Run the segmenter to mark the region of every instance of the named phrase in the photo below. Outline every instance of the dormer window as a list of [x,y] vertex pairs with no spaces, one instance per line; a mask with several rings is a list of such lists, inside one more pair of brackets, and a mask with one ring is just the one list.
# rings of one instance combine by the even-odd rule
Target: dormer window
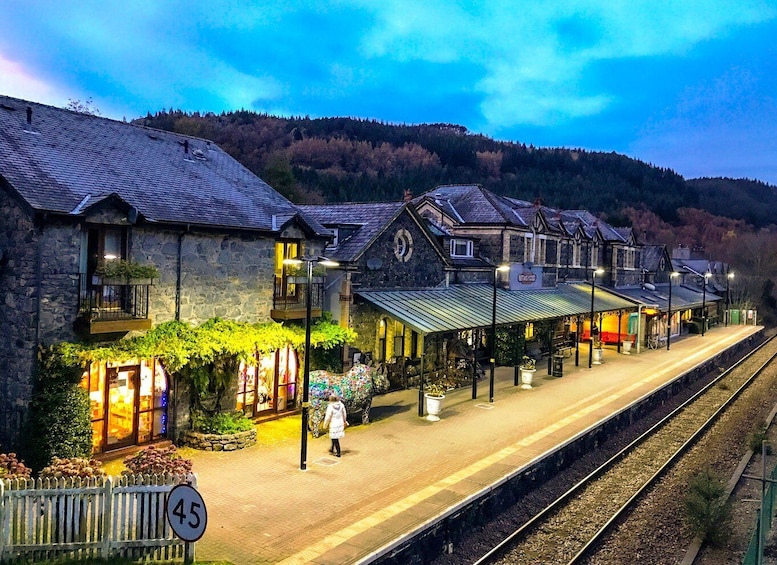
[[459,239],[452,239],[450,242],[450,255],[453,257],[473,257],[473,243],[471,240]]

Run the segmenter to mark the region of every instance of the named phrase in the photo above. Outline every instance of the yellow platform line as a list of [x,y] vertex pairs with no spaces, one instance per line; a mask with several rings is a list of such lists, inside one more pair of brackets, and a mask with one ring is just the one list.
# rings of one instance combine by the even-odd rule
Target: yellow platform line
[[651,375],[597,401],[558,421],[468,466],[463,469],[428,486],[330,535],[281,561],[279,565],[293,565],[310,563],[320,556],[356,536],[361,534],[412,507],[458,483],[470,478],[479,472],[532,445],[573,423],[606,406],[626,393],[637,389],[667,373],[670,369],[674,369],[703,354],[712,348],[719,349],[720,342],[715,346],[711,345],[685,357],[682,361],[673,363],[657,371]]

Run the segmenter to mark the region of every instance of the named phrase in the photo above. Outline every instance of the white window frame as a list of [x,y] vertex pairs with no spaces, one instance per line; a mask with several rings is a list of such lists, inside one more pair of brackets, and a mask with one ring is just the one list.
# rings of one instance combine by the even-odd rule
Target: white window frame
[[[463,239],[455,238],[450,240],[450,253],[451,257],[473,257],[474,248],[472,240]],[[462,244],[465,248],[463,254],[457,252],[457,246],[462,246]]]
[[535,252],[535,264],[542,265],[546,265],[546,256],[547,240],[545,236],[539,235],[537,238]]

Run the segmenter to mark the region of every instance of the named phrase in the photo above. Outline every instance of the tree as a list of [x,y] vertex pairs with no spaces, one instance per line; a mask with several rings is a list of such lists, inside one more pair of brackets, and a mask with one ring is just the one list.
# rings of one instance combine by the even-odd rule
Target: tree
[[100,116],[101,113],[98,108],[94,105],[93,100],[90,96],[85,102],[82,102],[78,99],[68,99],[66,109],[76,112],[89,115]]

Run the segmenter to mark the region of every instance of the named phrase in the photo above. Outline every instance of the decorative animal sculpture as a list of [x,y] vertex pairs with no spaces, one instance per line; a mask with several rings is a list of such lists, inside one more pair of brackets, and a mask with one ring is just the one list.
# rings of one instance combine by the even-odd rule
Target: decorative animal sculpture
[[361,364],[357,364],[344,374],[335,374],[320,370],[311,372],[309,393],[310,409],[309,428],[315,438],[321,434],[321,425],[325,416],[328,399],[331,394],[337,394],[345,406],[349,417],[355,413],[361,412],[361,419],[364,424],[369,423],[369,413],[373,397],[377,394],[385,393],[388,389],[389,385],[388,379],[373,367]]

